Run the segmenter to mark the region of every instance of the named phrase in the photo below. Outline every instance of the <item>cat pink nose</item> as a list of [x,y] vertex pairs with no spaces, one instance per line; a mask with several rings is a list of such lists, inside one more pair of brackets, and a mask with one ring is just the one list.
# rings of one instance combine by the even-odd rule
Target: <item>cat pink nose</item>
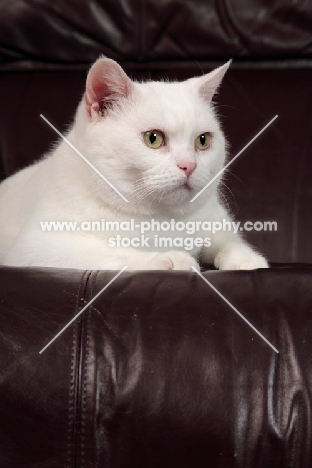
[[192,161],[182,161],[178,163],[178,167],[182,170],[184,171],[188,178],[191,175],[196,168],[197,166],[196,162]]

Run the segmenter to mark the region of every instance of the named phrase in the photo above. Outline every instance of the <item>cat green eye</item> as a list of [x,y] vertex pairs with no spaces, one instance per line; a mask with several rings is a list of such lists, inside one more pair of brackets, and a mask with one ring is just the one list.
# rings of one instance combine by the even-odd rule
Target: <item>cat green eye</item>
[[211,135],[209,132],[205,132],[197,137],[195,140],[195,145],[196,149],[201,150],[206,150],[210,145],[211,139]]
[[149,147],[153,149],[157,149],[161,147],[164,143],[164,136],[162,132],[158,130],[152,130],[144,133],[143,137],[145,144]]

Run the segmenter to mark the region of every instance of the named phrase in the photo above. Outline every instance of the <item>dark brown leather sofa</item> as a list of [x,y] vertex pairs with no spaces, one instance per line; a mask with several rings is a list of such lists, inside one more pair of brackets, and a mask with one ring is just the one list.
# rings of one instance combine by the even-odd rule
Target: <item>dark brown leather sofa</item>
[[112,279],[116,272],[0,267],[0,468],[265,468],[312,467],[312,250],[310,241],[312,229],[312,5],[310,1],[220,0],[140,0],[78,1],[0,0],[0,170],[2,179],[36,159],[49,148],[56,137],[39,116],[42,112],[61,130],[65,130],[82,95],[87,67],[102,53],[119,61],[134,78],[160,77],[183,78],[193,76],[235,58],[216,99],[233,157],[276,113],[279,117],[233,164],[225,179],[224,194],[239,221],[277,221],[278,231],[251,231],[245,236],[271,260],[271,270],[219,272],[206,264],[202,274],[280,351],[277,355],[195,272],[125,272],[42,353],[38,352]]

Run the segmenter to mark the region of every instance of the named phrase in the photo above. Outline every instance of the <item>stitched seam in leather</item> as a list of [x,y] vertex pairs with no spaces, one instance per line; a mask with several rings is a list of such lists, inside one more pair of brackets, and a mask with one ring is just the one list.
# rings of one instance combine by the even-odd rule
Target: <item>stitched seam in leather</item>
[[[77,358],[76,356],[77,346],[78,322],[75,322],[73,329],[73,341],[71,363],[71,380],[69,396],[69,409],[68,432],[68,459],[69,467],[75,467],[75,458],[76,446],[75,442],[76,436],[76,411],[77,411],[75,403],[76,402],[77,382],[77,374],[74,369],[77,369]],[[77,294],[76,304],[75,309],[75,315],[78,311],[79,307],[80,294],[83,281],[87,272],[86,270],[82,275],[79,284]]]
[[[73,327],[73,339],[71,355],[70,384],[69,390],[68,421],[67,464],[68,468],[76,468],[76,455],[77,433],[77,399],[79,375],[79,352],[79,344],[81,340],[81,322],[76,321]],[[80,296],[83,282],[88,271],[84,271],[81,277],[78,288],[75,309],[75,314],[78,314],[80,302],[81,297]],[[84,299],[89,278],[91,273],[86,279],[83,294],[83,299]]]
[[67,464],[68,468],[70,468],[74,465],[72,463],[73,459],[72,454],[73,456],[73,448],[72,443],[73,445],[72,429],[74,417],[74,391],[75,387],[74,380],[74,362],[76,342],[76,325],[74,325],[73,330],[72,347],[71,356],[70,379],[69,396],[68,409],[69,407],[68,414],[68,426],[67,457]]
[[[85,452],[86,446],[85,442],[86,424],[87,395],[88,366],[88,361],[90,349],[90,314],[92,307],[87,310],[87,311],[86,338],[86,348],[84,364],[83,369],[84,374],[83,381],[82,407],[81,422],[81,468],[84,468],[85,464]],[[90,289],[90,300],[92,299],[94,286],[99,272],[97,271],[94,276],[92,282]]]
[[[77,431],[76,429],[75,448],[75,467],[81,466],[81,445],[80,447],[80,451],[78,451],[79,441],[81,441],[82,435],[81,431],[82,427],[82,390],[83,392],[82,386],[84,369],[83,352],[83,332],[84,316],[79,317],[79,337],[77,349],[78,349],[77,370],[77,379],[76,404],[76,423]],[[83,294],[83,302],[87,302],[87,290],[90,277],[93,271],[90,271],[86,279],[85,286]]]
[[[69,388],[68,411],[68,418],[67,441],[67,467],[72,466],[71,460],[72,456],[72,441],[71,432],[73,420],[73,411],[74,407],[73,403],[74,389],[74,360],[76,341],[76,328],[75,324],[73,328],[72,341],[71,359],[70,372],[70,384]],[[75,312],[77,309],[79,297],[79,293],[82,281],[84,274],[83,274],[80,279],[77,296],[76,295],[76,299]]]
[[83,388],[82,403],[81,426],[81,468],[84,468],[85,464],[85,450],[86,444],[85,445],[86,422],[86,414],[87,382],[88,374],[87,370],[89,353],[89,337],[90,339],[89,330],[89,326],[90,308],[87,312],[87,316],[86,331],[87,335],[86,340],[86,347],[84,367]]

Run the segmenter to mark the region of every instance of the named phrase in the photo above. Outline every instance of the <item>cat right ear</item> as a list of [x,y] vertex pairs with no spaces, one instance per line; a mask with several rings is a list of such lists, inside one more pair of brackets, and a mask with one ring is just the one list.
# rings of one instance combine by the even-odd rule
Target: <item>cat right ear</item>
[[194,78],[189,79],[188,82],[207,102],[211,101],[213,96],[216,92],[224,76],[230,65],[232,60],[229,60],[228,62],[221,66],[215,69],[211,72],[200,77]]
[[106,108],[111,105],[119,99],[128,97],[131,93],[133,88],[131,79],[126,74],[120,66],[113,60],[106,58],[99,58],[92,66],[88,74],[86,84],[86,89],[84,97],[87,113],[92,120],[99,120],[104,113]]

